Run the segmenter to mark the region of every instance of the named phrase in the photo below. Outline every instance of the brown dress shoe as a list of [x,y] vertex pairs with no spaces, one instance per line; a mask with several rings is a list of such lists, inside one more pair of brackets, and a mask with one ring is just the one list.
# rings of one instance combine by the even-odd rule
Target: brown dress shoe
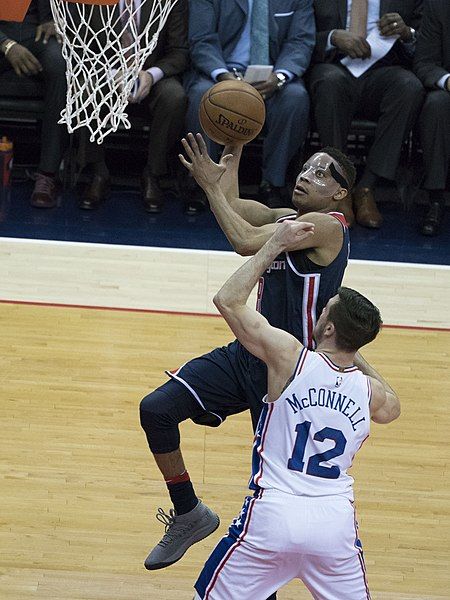
[[161,212],[163,201],[163,194],[157,177],[148,173],[144,173],[141,180],[142,198],[145,210],[150,213],[156,214]]
[[343,213],[346,219],[349,229],[353,226],[355,222],[355,217],[353,209],[353,198],[351,193],[348,193],[344,199],[340,201],[339,206],[339,211]]
[[57,205],[58,193],[58,188],[55,177],[45,175],[38,172],[36,175],[35,186],[31,197],[30,202],[33,207],[44,208],[52,208]]
[[383,218],[378,210],[371,188],[356,188],[353,193],[353,198],[356,215],[356,222],[363,226],[370,228],[378,228],[382,225]]
[[92,210],[97,209],[109,194],[109,188],[110,182],[109,177],[101,174],[96,174],[93,178],[89,185],[88,185],[79,201],[79,209]]

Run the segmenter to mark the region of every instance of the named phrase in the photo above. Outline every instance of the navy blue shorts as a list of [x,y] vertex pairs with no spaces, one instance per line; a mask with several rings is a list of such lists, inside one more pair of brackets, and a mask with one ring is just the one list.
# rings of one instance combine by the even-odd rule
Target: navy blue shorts
[[262,399],[267,392],[267,369],[264,363],[252,355],[236,340],[227,346],[216,348],[211,352],[191,360],[180,368],[167,373],[170,377],[186,386],[206,413],[200,418],[192,418],[196,423],[213,426],[219,425],[229,416],[250,409],[254,428],[255,428],[262,408]]

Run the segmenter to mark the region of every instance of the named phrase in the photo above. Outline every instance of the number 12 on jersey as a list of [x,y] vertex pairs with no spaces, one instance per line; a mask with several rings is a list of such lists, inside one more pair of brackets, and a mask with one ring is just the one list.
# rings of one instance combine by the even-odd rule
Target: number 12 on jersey
[[[316,441],[322,442],[328,439],[335,441],[335,447],[323,452],[311,456],[307,462],[306,473],[313,476],[331,479],[337,479],[340,474],[340,470],[338,466],[325,467],[319,463],[327,461],[343,454],[347,441],[342,431],[329,427],[325,427],[316,433],[312,438]],[[307,442],[310,432],[311,422],[305,421],[298,424],[295,429],[297,434],[292,455],[288,462],[288,469],[296,471],[303,472],[305,467],[304,456]]]

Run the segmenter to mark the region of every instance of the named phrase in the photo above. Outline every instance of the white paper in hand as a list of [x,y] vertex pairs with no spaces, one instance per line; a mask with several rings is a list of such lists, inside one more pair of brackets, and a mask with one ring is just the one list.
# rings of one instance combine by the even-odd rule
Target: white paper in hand
[[267,81],[273,70],[273,65],[249,65],[246,70],[244,77],[244,81],[248,83],[252,83],[263,82]]
[[371,48],[371,57],[364,59],[353,59],[347,56],[340,61],[350,72],[354,77],[358,78],[380,59],[387,54],[397,40],[399,36],[393,36],[387,37],[381,36],[377,27],[372,30],[367,38],[367,41]]

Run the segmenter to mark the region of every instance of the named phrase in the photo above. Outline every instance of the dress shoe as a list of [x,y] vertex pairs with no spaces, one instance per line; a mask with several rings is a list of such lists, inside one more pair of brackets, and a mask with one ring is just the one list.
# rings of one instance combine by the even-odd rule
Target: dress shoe
[[83,195],[79,201],[79,209],[92,210],[97,209],[109,194],[109,188],[110,182],[109,177],[102,174],[95,174],[92,180],[85,190]]
[[50,176],[37,172],[36,176],[34,189],[31,197],[30,202],[33,207],[44,208],[52,208],[57,205],[58,189],[55,177]]
[[146,211],[155,214],[161,212],[163,201],[163,194],[159,184],[159,181],[157,177],[148,173],[144,173],[141,180],[142,200]]
[[363,226],[370,228],[378,228],[382,225],[383,218],[378,210],[371,188],[360,187],[353,190],[353,201],[356,213],[356,222]]
[[274,186],[266,181],[262,181],[259,187],[258,192],[258,199],[264,204],[270,208],[286,208],[290,206],[290,201],[286,198],[285,187],[280,187]]
[[348,193],[344,199],[340,201],[338,210],[343,213],[347,222],[349,229],[353,226],[355,222],[355,215],[353,209],[353,197],[351,193]]
[[208,201],[204,192],[198,185],[192,176],[188,176],[183,179],[182,187],[181,191],[184,203],[184,211],[187,216],[195,216],[207,209],[208,205]]
[[444,210],[443,209],[443,205],[441,202],[433,201],[424,219],[421,227],[421,231],[422,235],[429,236],[434,236],[439,233],[443,217]]

